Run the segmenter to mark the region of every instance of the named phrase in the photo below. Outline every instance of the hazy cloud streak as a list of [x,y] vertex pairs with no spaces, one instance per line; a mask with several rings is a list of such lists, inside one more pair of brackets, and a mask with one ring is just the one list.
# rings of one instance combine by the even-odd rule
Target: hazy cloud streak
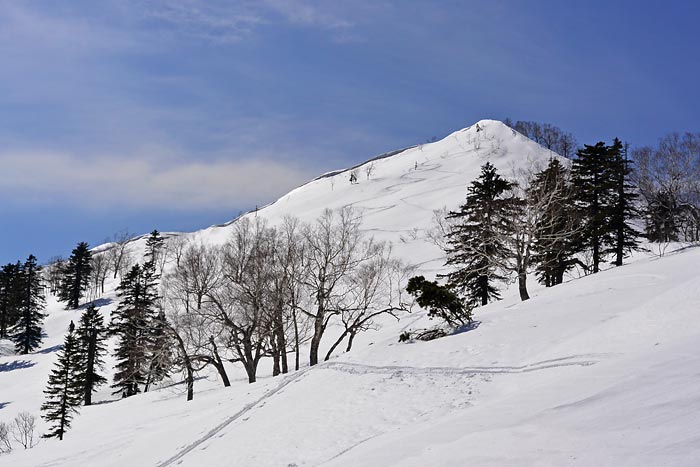
[[38,203],[57,204],[90,209],[117,208],[121,209],[152,208],[179,210],[239,208],[272,201],[310,178],[310,173],[278,161],[257,159],[243,160],[219,160],[207,163],[195,162],[179,162],[166,158],[128,158],[106,157],[87,159],[68,154],[14,154],[0,154],[0,194],[6,203],[21,205]]

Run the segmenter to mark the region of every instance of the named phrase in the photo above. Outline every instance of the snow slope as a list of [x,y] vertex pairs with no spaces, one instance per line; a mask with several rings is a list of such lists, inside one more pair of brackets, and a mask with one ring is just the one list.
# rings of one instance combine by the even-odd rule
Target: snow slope
[[[240,368],[231,368],[232,387],[222,389],[214,376],[195,383],[195,400],[186,404],[180,384],[116,402],[105,389],[96,398],[104,403],[83,409],[63,442],[43,441],[35,448],[0,457],[0,465],[27,466],[169,466],[261,466],[588,465],[619,466],[699,465],[700,459],[700,425],[694,419],[700,407],[700,299],[700,249],[688,249],[662,258],[640,255],[630,264],[544,290],[535,286],[532,300],[520,303],[515,294],[506,293],[504,300],[477,310],[475,329],[431,342],[399,344],[396,339],[403,329],[427,324],[424,313],[413,313],[360,336],[352,351],[313,368],[272,379],[265,364],[259,383],[248,385]],[[351,204],[364,212],[364,228],[394,243],[396,252],[431,274],[442,266],[440,250],[424,238],[434,209],[455,206],[463,200],[467,183],[478,175],[480,165],[490,159],[504,174],[527,165],[530,160],[546,162],[550,153],[496,121],[483,121],[444,139],[374,162],[374,172],[368,181],[361,167],[358,185],[350,185],[348,172],[317,179],[253,214],[275,221],[289,213],[310,221],[324,208]],[[68,322],[80,314],[51,303],[44,349],[32,356],[0,356],[0,420],[10,420],[20,410],[38,412],[43,386]],[[225,242],[230,226],[216,226],[189,235],[209,243]],[[114,305],[109,293],[102,309],[107,314]]]

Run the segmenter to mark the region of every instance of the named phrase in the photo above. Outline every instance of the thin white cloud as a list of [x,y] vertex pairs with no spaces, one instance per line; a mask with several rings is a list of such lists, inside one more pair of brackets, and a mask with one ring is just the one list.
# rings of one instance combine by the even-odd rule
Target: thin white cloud
[[177,161],[169,157],[141,158],[105,157],[87,159],[68,154],[36,153],[0,154],[0,195],[7,204],[57,204],[90,209],[124,209],[215,210],[225,208],[239,208],[269,202],[308,180],[312,176],[304,170],[277,161],[256,159],[235,161],[221,160],[206,163]]
[[340,13],[332,11],[332,6],[334,2],[322,2],[307,0],[260,0],[260,4],[264,5],[269,9],[283,16],[289,23],[319,27],[325,29],[338,29],[349,28],[353,26],[353,22],[341,17]]
[[197,38],[222,43],[236,42],[249,37],[261,26],[285,23],[297,26],[315,28],[330,31],[334,37],[346,38],[354,23],[334,8],[341,3],[333,2],[321,2],[309,0],[242,0],[238,1],[220,0],[182,0],[175,2],[164,0],[136,0],[135,4],[146,19],[158,22],[173,28],[179,32]]

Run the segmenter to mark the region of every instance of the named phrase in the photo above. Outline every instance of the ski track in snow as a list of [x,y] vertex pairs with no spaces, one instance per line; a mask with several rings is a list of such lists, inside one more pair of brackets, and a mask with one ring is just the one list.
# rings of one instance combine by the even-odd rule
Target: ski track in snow
[[286,377],[280,384],[260,397],[256,400],[244,406],[240,411],[228,418],[212,429],[203,436],[186,446],[173,456],[166,460],[156,464],[156,467],[164,467],[172,465],[179,462],[186,455],[199,447],[204,443],[214,437],[230,424],[237,420],[263,402],[272,397],[290,384],[297,381],[303,377],[310,368],[306,368]]
[[[156,467],[165,467],[180,463],[183,457],[214,437],[229,425],[277,394],[290,384],[299,380],[311,370],[333,370],[355,375],[380,374],[406,374],[416,376],[432,375],[447,376],[458,376],[488,374],[511,374],[524,373],[549,369],[576,366],[590,366],[599,362],[603,358],[612,354],[581,354],[545,360],[530,364],[518,366],[451,367],[377,366],[346,362],[324,362],[315,367],[305,368],[287,377],[277,386],[254,401],[248,404],[235,414],[225,420],[198,439],[181,449],[178,453],[166,460],[156,464]],[[357,446],[381,434],[379,433],[361,440],[332,457],[316,465],[322,465],[340,456]]]
[[319,369],[330,369],[353,374],[371,374],[402,373],[416,375],[440,375],[444,376],[455,375],[465,375],[519,373],[524,373],[554,368],[573,366],[590,366],[600,362],[599,358],[593,359],[607,354],[583,354],[542,361],[536,363],[520,366],[461,367],[421,367],[399,366],[376,366],[345,362],[325,362]]

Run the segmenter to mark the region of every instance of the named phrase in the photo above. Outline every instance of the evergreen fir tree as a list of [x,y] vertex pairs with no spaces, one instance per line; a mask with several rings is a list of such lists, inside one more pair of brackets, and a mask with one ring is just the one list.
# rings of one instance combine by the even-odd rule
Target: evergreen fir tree
[[90,304],[84,312],[81,317],[77,331],[79,356],[82,362],[82,370],[80,374],[80,383],[83,388],[83,401],[84,405],[88,406],[92,404],[92,394],[96,389],[107,381],[105,377],[100,374],[104,364],[103,358],[106,351],[107,328],[105,327],[102,315],[94,305]]
[[439,285],[436,281],[427,281],[424,276],[415,276],[409,279],[406,289],[407,292],[416,298],[418,305],[427,310],[429,318],[438,317],[445,321],[450,326],[455,327],[471,323],[472,321],[471,309],[465,306],[456,294],[447,287]]
[[17,263],[10,263],[2,267],[0,271],[0,338],[5,338],[9,337],[9,332],[19,319],[21,304],[21,266],[18,261]]
[[630,224],[630,220],[638,215],[635,205],[638,196],[630,182],[630,176],[632,172],[631,163],[627,156],[627,147],[617,137],[608,148],[612,166],[612,174],[615,185],[615,195],[612,208],[612,213],[610,221],[614,234],[613,252],[615,256],[614,265],[619,266],[623,265],[623,260],[628,253],[639,248],[638,238],[639,234]]
[[557,159],[551,159],[547,167],[535,175],[528,194],[534,205],[540,206],[543,210],[535,228],[535,241],[531,263],[536,265],[536,271],[539,282],[547,287],[553,286],[563,282],[564,274],[578,261],[575,257],[578,225],[579,221],[573,203],[573,193],[569,180],[567,168]]
[[512,220],[521,202],[509,193],[516,185],[502,178],[491,163],[483,165],[480,177],[472,183],[468,190],[466,203],[460,207],[459,211],[449,213],[448,218],[457,219],[457,226],[448,234],[447,265],[458,267],[455,271],[447,275],[448,286],[466,297],[467,307],[486,305],[489,301],[501,298],[494,282],[506,280],[501,271],[512,255],[508,247],[508,238],[513,232]]
[[63,272],[63,278],[60,293],[60,299],[67,302],[67,309],[73,309],[78,308],[82,299],[90,284],[90,277],[92,270],[92,266],[91,262],[92,256],[87,243],[81,241],[72,252]]
[[173,343],[168,332],[168,324],[165,315],[161,310],[150,326],[151,332],[148,354],[150,362],[146,385],[144,390],[146,393],[152,384],[160,382],[169,376],[169,372],[172,367],[173,357],[172,353]]
[[44,437],[56,437],[62,440],[66,431],[70,426],[73,417],[77,412],[82,400],[82,386],[80,382],[81,360],[78,354],[78,341],[72,321],[65,337],[63,349],[59,352],[57,362],[49,377],[48,386],[44,392],[48,397],[40,409],[44,412],[43,418],[52,425],[50,430]]
[[121,300],[119,305],[113,314],[111,323],[112,333],[119,337],[119,341],[115,355],[118,361],[112,387],[115,389],[114,394],[120,394],[125,398],[141,392],[141,386],[146,383],[150,367],[149,352],[152,340],[152,329],[157,297],[157,287],[153,271],[140,265],[135,265],[131,270],[122,280],[117,290]]
[[613,169],[614,163],[611,150],[602,141],[592,146],[586,145],[577,152],[577,157],[574,161],[572,171],[572,177],[575,190],[575,200],[583,218],[579,247],[581,251],[589,250],[592,255],[592,272],[597,274],[606,254],[610,252],[614,242],[615,232],[611,222],[615,198],[616,186]]
[[156,270],[163,253],[164,243],[164,239],[158,230],[153,230],[150,234],[146,241],[145,256],[146,261],[143,267],[148,267],[153,269],[153,273],[156,274]]
[[38,348],[42,340],[42,324],[46,315],[42,313],[45,306],[43,283],[41,276],[41,267],[37,265],[36,257],[30,255],[22,267],[18,282],[20,286],[19,298],[19,319],[13,329],[12,339],[15,344],[16,351],[21,354],[26,354]]

